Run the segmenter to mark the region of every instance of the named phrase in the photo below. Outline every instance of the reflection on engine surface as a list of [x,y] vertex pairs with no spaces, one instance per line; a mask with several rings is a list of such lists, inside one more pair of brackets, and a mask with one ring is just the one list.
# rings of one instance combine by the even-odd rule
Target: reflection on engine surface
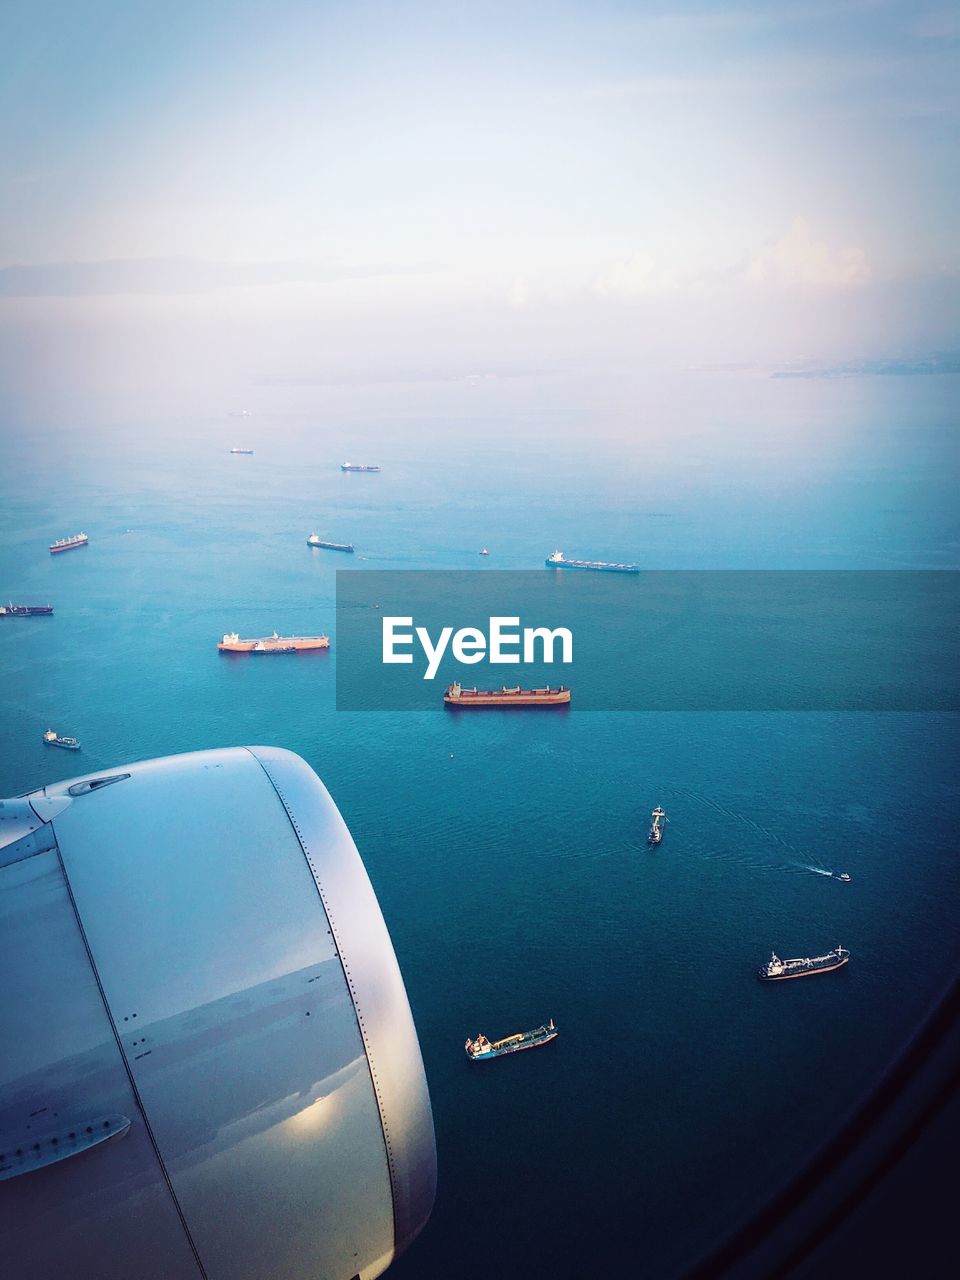
[[349,832],[320,780],[299,757],[280,749],[255,747],[203,752],[110,769],[110,785],[97,785],[97,775],[60,783],[0,807],[0,1039],[0,1221],[10,1273],[22,1277],[291,1277],[377,1277],[423,1227],[434,1199],[436,1164],[432,1119],[420,1051],[401,976],[378,904]]

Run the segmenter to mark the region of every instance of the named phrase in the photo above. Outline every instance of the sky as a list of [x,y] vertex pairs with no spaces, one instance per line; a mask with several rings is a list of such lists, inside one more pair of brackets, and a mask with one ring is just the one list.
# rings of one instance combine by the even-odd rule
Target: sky
[[955,5],[852,0],[739,3],[575,3],[393,4],[242,0],[152,5],[113,0],[4,0],[0,23],[0,414],[44,416],[83,395],[124,409],[141,397],[212,405],[268,385],[553,369],[846,359],[951,349],[959,345],[960,12]]

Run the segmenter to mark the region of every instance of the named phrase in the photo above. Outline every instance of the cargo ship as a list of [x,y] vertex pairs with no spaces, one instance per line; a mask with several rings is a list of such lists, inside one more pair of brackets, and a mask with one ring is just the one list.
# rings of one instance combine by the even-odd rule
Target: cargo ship
[[353,553],[355,549],[352,544],[342,544],[335,542],[321,539],[318,534],[313,533],[306,538],[308,546],[344,552]]
[[82,532],[67,538],[57,540],[49,546],[50,553],[58,553],[82,546],[88,544],[88,536]]
[[284,637],[275,632],[270,637],[246,639],[240,638],[238,633],[226,633],[217,647],[220,652],[247,653],[283,653],[329,648],[329,637],[325,635],[317,636],[296,636]]
[[560,550],[556,551],[546,558],[545,563],[548,568],[563,569],[575,569],[637,574],[641,571],[640,566],[636,564],[580,560],[566,558]]
[[380,465],[370,464],[353,464],[349,462],[345,462],[340,465],[341,472],[354,472],[377,473],[381,470]]
[[55,746],[70,750],[80,750],[80,743],[75,737],[65,736],[61,736],[52,730],[47,730],[43,735],[43,740],[46,745]]
[[778,981],[831,971],[843,966],[849,961],[850,951],[839,946],[835,950],[823,955],[810,958],[798,958],[782,960],[773,951],[770,961],[756,972],[761,981]]
[[253,455],[254,449],[235,447],[230,449],[230,454],[235,455],[242,455],[249,456]]
[[24,617],[28,616],[53,615],[53,607],[49,605],[15,605],[11,602],[6,606],[0,605],[0,616]]
[[468,1038],[465,1043],[465,1050],[468,1058],[472,1060],[486,1060],[546,1044],[557,1036],[558,1032],[552,1017],[548,1024],[527,1032],[519,1033],[491,1042],[481,1033],[474,1039]]
[[666,815],[662,807],[659,806],[651,812],[652,823],[648,835],[648,845],[658,845],[663,838]]
[[449,706],[462,707],[550,706],[570,703],[571,690],[563,686],[526,689],[517,686],[512,688],[504,687],[498,690],[481,690],[477,688],[463,688],[459,681],[450,685],[443,698],[445,704]]

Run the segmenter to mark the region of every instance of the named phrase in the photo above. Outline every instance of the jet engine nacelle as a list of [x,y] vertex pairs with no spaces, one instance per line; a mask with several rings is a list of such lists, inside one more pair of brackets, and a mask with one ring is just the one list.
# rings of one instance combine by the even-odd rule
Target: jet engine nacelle
[[401,976],[379,906],[351,836],[323,784],[299,756],[275,748],[251,746],[152,760],[54,785],[0,805],[0,1228],[3,1273],[19,1280],[188,1280],[261,1280],[265,1277],[346,1280],[377,1277],[422,1228],[432,1208],[437,1170],[432,1115],[419,1046]]

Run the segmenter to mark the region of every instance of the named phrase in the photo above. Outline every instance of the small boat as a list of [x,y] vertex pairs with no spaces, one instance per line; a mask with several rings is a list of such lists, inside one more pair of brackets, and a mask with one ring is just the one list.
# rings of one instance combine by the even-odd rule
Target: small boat
[[558,1032],[552,1017],[548,1023],[528,1032],[517,1033],[491,1043],[481,1032],[475,1039],[468,1038],[465,1043],[465,1052],[470,1060],[486,1060],[546,1044],[557,1036]]
[[851,882],[851,877],[848,873],[844,872],[839,874],[836,878],[844,882]]
[[490,553],[488,549],[484,548],[479,551],[479,556],[489,556]]
[[381,470],[380,465],[370,464],[354,464],[349,462],[345,462],[340,465],[341,472],[354,472],[377,473]]
[[770,961],[756,972],[760,981],[772,981],[785,980],[834,970],[848,963],[850,956],[850,951],[839,946],[835,950],[820,956],[782,960],[773,951]]
[[317,533],[313,533],[307,537],[307,545],[312,547],[333,550],[342,552],[353,553],[355,549],[352,544],[342,544],[335,542],[321,539]]
[[82,532],[72,536],[57,540],[49,546],[50,553],[57,553],[62,552],[88,544],[88,536]]
[[43,735],[43,740],[46,745],[55,746],[70,750],[80,750],[80,743],[75,737],[65,736],[61,736],[52,730],[47,730]]
[[10,602],[6,606],[0,605],[0,617],[6,616],[17,617],[52,615],[54,608],[50,605],[16,605]]
[[248,456],[253,455],[254,449],[235,447],[230,449],[230,454],[235,455],[243,455]]
[[667,820],[665,811],[659,806],[651,812],[652,823],[648,835],[648,845],[657,845],[661,842],[664,832],[664,825]]

